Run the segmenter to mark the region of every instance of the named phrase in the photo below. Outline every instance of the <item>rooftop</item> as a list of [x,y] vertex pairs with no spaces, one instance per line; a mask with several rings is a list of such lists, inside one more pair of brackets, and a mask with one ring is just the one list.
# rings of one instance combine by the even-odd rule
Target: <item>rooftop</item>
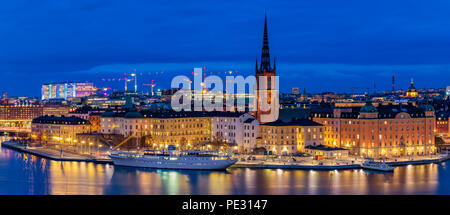
[[272,122],[262,124],[262,125],[267,126],[323,126],[322,124],[315,122],[311,120],[303,119],[299,119],[301,120],[294,120],[289,122],[285,122],[281,120],[279,120]]
[[317,150],[328,151],[332,151],[347,150],[347,149],[335,147],[330,147],[323,145],[311,146],[313,145],[309,145],[304,148],[309,149]]
[[89,121],[78,117],[73,116],[69,117],[62,116],[60,117],[55,116],[51,115],[53,116],[41,116],[36,118],[32,120],[32,123],[47,124],[60,124],[75,125],[84,124],[89,125],[90,123]]

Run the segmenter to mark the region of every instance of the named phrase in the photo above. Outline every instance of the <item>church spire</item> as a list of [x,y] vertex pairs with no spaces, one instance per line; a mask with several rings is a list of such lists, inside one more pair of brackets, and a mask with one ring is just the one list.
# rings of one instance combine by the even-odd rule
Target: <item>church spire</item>
[[263,44],[261,58],[261,68],[262,72],[265,68],[267,72],[271,70],[270,63],[269,45],[268,38],[267,19],[267,14],[266,12],[265,17],[264,31],[263,40]]
[[273,69],[276,70],[276,58],[274,56],[274,64]]

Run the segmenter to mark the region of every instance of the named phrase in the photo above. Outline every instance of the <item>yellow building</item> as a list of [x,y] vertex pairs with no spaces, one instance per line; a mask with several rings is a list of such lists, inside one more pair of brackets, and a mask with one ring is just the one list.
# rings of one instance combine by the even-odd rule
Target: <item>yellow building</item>
[[324,143],[324,127],[323,125],[310,120],[298,120],[286,122],[279,120],[278,121],[262,124],[260,126],[260,137],[257,141],[257,147],[262,147],[276,155],[288,155],[306,151],[305,150],[305,146],[312,145],[312,146],[321,145]]
[[76,117],[69,117],[41,116],[33,119],[31,125],[31,129],[33,144],[64,144],[73,145],[77,144],[76,135],[80,133],[89,133],[91,127],[89,121]]
[[305,147],[305,152],[308,154],[312,155],[315,159],[319,160],[323,158],[327,159],[339,159],[348,157],[349,154],[347,149],[334,147],[331,147],[323,145],[318,145],[320,146],[309,146]]
[[0,130],[10,132],[24,132],[28,134],[31,130],[31,121],[35,118],[43,115],[43,105],[26,105],[0,105]]
[[418,96],[418,93],[414,85],[413,79],[411,79],[411,84],[406,93],[406,97],[414,98]]
[[211,113],[205,112],[167,112],[149,113],[129,112],[123,115],[119,115],[109,111],[103,113],[100,121],[102,133],[109,134],[120,134],[126,137],[136,135],[145,140],[145,144],[150,147],[160,148],[164,148],[170,145],[175,145],[184,148],[192,148],[197,147],[210,141],[211,137]]

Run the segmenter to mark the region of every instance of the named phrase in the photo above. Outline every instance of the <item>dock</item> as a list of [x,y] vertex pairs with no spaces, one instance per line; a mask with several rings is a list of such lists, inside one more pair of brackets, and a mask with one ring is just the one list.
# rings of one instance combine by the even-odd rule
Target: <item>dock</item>
[[287,169],[308,170],[340,170],[355,169],[359,169],[362,167],[358,164],[344,165],[305,165],[301,164],[279,163],[274,163],[266,164],[262,162],[262,163],[258,164],[254,163],[237,163],[232,166],[232,168],[249,168],[270,169]]
[[12,142],[3,142],[1,147],[9,148],[17,151],[26,153],[40,157],[52,160],[59,161],[65,161],[86,162],[90,162],[104,164],[112,164],[113,162],[109,159],[104,158],[100,158],[90,155],[81,154],[65,151],[62,152],[62,156],[60,151],[56,149],[40,147],[26,147],[20,144]]
[[[276,162],[252,161],[254,162],[239,161],[231,167],[234,168],[251,168],[274,169],[287,169],[310,170],[342,170],[357,169],[361,169],[360,163],[348,164],[327,164],[317,165],[307,164],[304,162]],[[450,155],[448,154],[446,155],[441,155],[434,158],[429,158],[414,160],[405,160],[386,162],[389,165],[394,167],[398,166],[415,165],[419,165],[444,162],[450,160]]]

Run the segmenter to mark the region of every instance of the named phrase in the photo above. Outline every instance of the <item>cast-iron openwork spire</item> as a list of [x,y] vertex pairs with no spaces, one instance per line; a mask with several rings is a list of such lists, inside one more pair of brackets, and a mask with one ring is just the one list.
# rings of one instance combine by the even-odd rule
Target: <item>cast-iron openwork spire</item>
[[271,70],[270,64],[269,45],[268,39],[267,20],[267,13],[265,16],[264,32],[263,39],[263,44],[261,58],[261,70],[262,72],[265,68],[267,72]]

